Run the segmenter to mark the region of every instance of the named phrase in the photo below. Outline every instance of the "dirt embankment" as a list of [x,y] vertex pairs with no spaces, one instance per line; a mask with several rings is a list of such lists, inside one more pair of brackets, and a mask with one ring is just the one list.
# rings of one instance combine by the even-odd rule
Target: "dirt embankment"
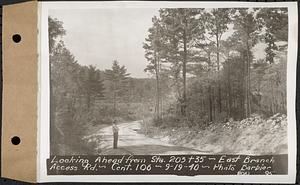
[[151,137],[158,138],[173,144],[205,151],[209,153],[244,154],[260,155],[267,154],[286,154],[288,149],[287,142],[287,120],[286,115],[277,114],[267,119],[263,119],[260,115],[252,115],[252,117],[239,121],[234,121],[223,123],[213,123],[204,130],[197,128],[189,128],[185,127],[164,129],[155,127],[146,129]]

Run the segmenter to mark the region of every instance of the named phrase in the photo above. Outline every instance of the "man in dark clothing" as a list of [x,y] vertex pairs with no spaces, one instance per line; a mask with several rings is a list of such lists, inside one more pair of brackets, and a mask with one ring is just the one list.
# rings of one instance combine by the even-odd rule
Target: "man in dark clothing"
[[116,149],[117,149],[118,137],[118,133],[119,129],[117,125],[116,124],[116,120],[114,120],[113,123],[112,127],[113,135],[113,139],[114,137],[113,142],[113,148]]

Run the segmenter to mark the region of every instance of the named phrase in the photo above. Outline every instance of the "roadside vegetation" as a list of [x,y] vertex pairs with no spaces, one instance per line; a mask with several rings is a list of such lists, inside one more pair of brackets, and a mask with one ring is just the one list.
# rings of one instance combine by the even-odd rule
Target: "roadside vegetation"
[[81,66],[63,42],[63,36],[68,33],[63,27],[63,22],[49,16],[49,45],[51,77],[50,91],[51,105],[51,154],[66,154],[84,150],[87,154],[95,152],[95,143],[88,143],[81,138],[91,134],[96,130],[111,124],[114,118],[119,122],[142,120],[142,127],[141,132],[149,136],[161,138],[173,143],[216,153],[285,153],[287,148],[286,93],[286,79],[288,24],[288,13],[286,8],[226,8],[212,9],[190,8],[164,8],[159,10],[159,15],[152,18],[152,26],[145,37],[145,41],[141,46],[145,51],[145,60],[149,63],[144,71],[153,76],[149,78],[133,78],[124,66],[120,65],[117,60],[109,61],[112,65],[110,69],[101,70],[93,66]]

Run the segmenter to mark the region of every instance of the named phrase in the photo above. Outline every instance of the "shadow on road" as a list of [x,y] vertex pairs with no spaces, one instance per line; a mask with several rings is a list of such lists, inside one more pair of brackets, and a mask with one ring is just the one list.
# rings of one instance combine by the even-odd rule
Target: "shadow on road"
[[117,149],[108,149],[100,153],[102,155],[154,155],[163,154],[174,155],[183,154],[181,155],[188,154],[203,154],[208,152],[206,151],[201,151],[183,147],[179,146],[174,146],[156,145],[130,145],[132,146],[120,147]]

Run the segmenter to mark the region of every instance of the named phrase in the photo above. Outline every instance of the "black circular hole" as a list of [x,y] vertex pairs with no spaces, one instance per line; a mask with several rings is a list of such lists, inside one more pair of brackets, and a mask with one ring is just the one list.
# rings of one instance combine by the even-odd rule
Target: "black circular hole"
[[11,140],[12,144],[16,145],[20,144],[21,141],[19,137],[18,136],[14,136]]
[[21,40],[21,36],[18,34],[14,34],[12,37],[12,38],[15,43],[19,43]]

